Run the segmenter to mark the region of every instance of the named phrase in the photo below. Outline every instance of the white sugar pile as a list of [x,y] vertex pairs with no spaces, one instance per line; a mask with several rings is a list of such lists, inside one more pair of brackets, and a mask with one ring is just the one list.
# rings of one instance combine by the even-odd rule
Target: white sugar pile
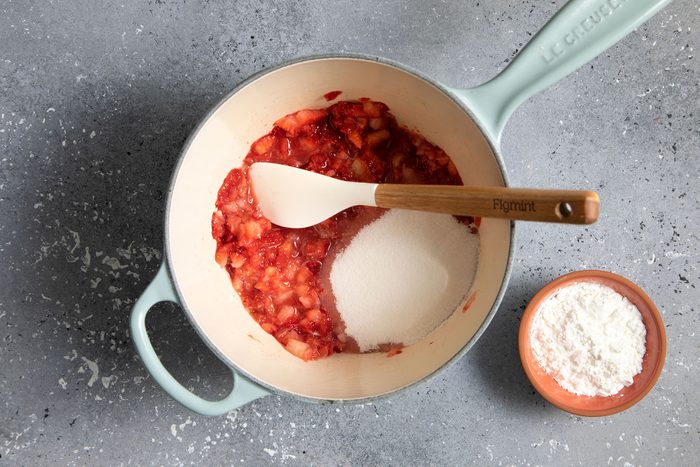
[[628,299],[610,288],[599,284],[582,282],[564,287],[542,304],[533,320],[530,337],[532,350],[539,365],[565,389],[578,395],[593,396],[609,396],[617,393],[624,387],[633,383],[634,376],[641,372],[645,348],[646,329],[639,311]]
[[360,231],[345,250],[334,261],[330,274],[331,282],[338,310],[346,325],[346,334],[354,338],[362,351],[375,350],[380,344],[395,343],[410,345],[420,340],[442,323],[454,310],[470,288],[477,270],[479,243],[479,236],[470,232],[468,228],[450,215],[394,209],[389,211],[380,218]]

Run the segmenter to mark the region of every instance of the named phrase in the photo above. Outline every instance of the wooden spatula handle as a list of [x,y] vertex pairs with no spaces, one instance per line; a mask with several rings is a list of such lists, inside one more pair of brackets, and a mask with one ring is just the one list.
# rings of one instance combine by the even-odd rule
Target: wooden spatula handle
[[527,189],[518,188],[428,185],[379,184],[375,192],[375,199],[377,206],[387,208],[398,208],[484,217],[503,218],[518,220],[580,224],[591,224],[597,220],[599,212],[599,199],[597,193],[590,191],[565,190]]

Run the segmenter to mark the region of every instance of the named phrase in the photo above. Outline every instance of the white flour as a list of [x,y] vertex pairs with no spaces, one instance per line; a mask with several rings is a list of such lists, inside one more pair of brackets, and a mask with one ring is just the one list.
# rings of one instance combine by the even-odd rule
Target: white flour
[[633,382],[633,377],[642,370],[646,332],[639,310],[627,299],[610,288],[599,284],[581,282],[563,288],[543,303],[533,320],[530,337],[532,351],[539,365],[566,390],[579,395],[592,396],[607,396],[615,394]]
[[471,286],[477,269],[479,236],[471,233],[468,228],[451,215],[393,209],[359,232],[349,245],[334,261],[330,274],[332,287],[338,310],[346,325],[346,334],[354,338],[362,351],[376,349],[380,344],[395,343],[410,345],[420,340],[438,326],[452,313]]

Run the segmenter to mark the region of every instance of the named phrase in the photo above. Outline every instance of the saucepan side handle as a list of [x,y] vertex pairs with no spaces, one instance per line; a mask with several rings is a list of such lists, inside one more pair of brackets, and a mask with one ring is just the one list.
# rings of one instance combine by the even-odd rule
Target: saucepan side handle
[[199,397],[180,384],[168,371],[162,364],[151,343],[147,333],[145,321],[148,313],[152,306],[160,302],[167,301],[179,304],[179,300],[173,287],[165,263],[163,263],[156,276],[136,302],[131,313],[130,326],[132,336],[136,349],[149,373],[168,394],[182,405],[193,411],[203,415],[221,415],[271,393],[233,371],[233,388],[230,394],[222,400],[216,401],[209,401]]
[[494,142],[499,146],[502,131],[512,112],[523,102],[535,94],[566,76],[588,62],[620,40],[667,5],[672,0],[570,0],[521,51],[504,71],[490,81],[475,88],[464,90],[453,90],[455,94],[465,102]]

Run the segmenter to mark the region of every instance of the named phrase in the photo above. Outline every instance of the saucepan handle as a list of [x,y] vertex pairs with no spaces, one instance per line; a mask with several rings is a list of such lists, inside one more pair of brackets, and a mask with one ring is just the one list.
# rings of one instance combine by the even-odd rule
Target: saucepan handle
[[133,308],[130,321],[131,334],[137,350],[147,370],[164,390],[173,398],[188,409],[203,415],[221,415],[259,398],[270,394],[269,392],[233,371],[233,388],[230,394],[222,400],[216,401],[208,401],[197,396],[179,383],[162,364],[153,347],[148,336],[145,322],[147,314],[152,306],[160,302],[167,301],[179,304],[179,300],[173,287],[165,264],[162,264],[156,276],[137,301]]
[[502,131],[512,112],[523,102],[538,92],[556,82],[588,62],[617,42],[668,4],[672,0],[570,0],[521,51],[504,71],[487,83],[471,89],[454,91],[468,106],[494,142],[499,145]]

